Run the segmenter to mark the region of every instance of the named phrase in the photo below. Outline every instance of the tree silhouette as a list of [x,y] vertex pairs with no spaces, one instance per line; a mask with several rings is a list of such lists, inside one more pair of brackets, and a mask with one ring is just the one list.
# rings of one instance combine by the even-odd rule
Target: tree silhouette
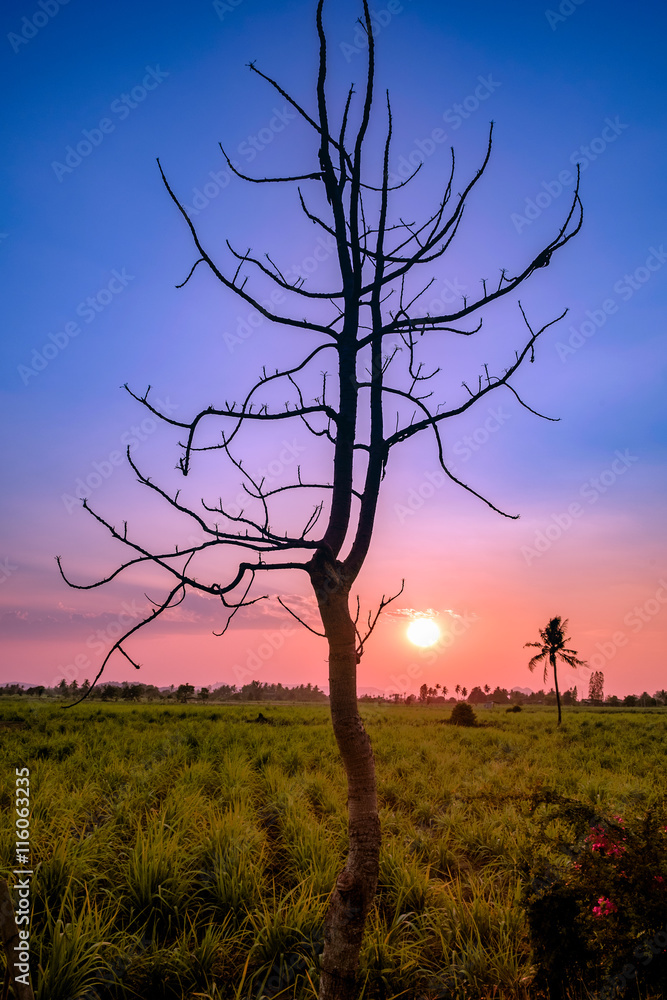
[[[358,116],[351,86],[339,122],[331,121],[327,79],[327,41],[323,24],[323,0],[318,0],[316,18],[320,60],[313,109],[309,110],[251,62],[250,69],[276,90],[313,132],[313,159],[286,177],[244,176],[220,147],[230,171],[249,183],[298,185],[298,205],[308,220],[335,244],[336,281],[323,291],[309,287],[303,277],[292,280],[276,257],[237,251],[228,241],[229,264],[215,260],[159,165],[165,188],[184,220],[195,247],[195,259],[183,286],[202,266],[230,292],[279,330],[298,331],[306,343],[298,360],[262,374],[240,401],[218,402],[181,421],[162,413],[146,393],[127,392],[157,419],[184,434],[178,468],[184,477],[207,462],[218,460],[241,481],[248,502],[240,512],[218,500],[192,503],[143,473],[128,448],[128,461],[140,484],[195,528],[199,536],[186,546],[146,547],[125,524],[119,529],[84,501],[84,509],[130,552],[125,561],[101,580],[83,585],[64,580],[82,590],[103,585],[131,567],[148,563],[165,575],[164,597],[109,648],[95,682],[115,651],[137,666],[126,647],[127,639],[196,591],[220,600],[223,635],[238,612],[266,596],[255,592],[255,583],[273,573],[300,572],[312,587],[322,627],[316,630],[280,601],[285,610],[328,643],[331,718],[348,785],[348,856],[331,895],[325,923],[320,1000],[354,998],[361,938],[378,879],[380,839],[375,768],[370,742],[357,710],[356,668],[382,611],[392,598],[383,598],[362,624],[358,599],[355,613],[349,610],[353,587],[368,554],[374,529],[381,485],[393,450],[423,432],[431,433],[443,475],[503,516],[514,518],[453,474],[442,435],[443,425],[500,389],[537,416],[543,416],[523,400],[511,379],[525,363],[534,361],[538,337],[558,320],[533,326],[518,301],[519,332],[507,351],[506,367],[495,373],[484,363],[448,405],[430,398],[445,395],[438,368],[429,370],[421,358],[421,342],[436,338],[443,356],[449,338],[472,338],[482,327],[479,311],[517,290],[580,230],[582,218],[578,181],[566,219],[553,239],[516,269],[501,268],[497,280],[481,279],[479,294],[433,314],[420,301],[434,279],[417,277],[422,268],[440,260],[450,248],[460,226],[466,202],[484,174],[492,152],[492,123],[481,166],[456,195],[454,151],[441,198],[424,220],[413,221],[413,208],[393,208],[416,173],[392,187],[389,168],[393,123],[389,92],[383,95],[384,139],[374,174],[367,165],[375,81],[375,45],[370,5],[364,0],[362,25],[368,40],[367,67]],[[249,473],[243,461],[249,435],[294,425],[306,427],[321,447],[330,473],[304,478],[299,465],[292,483],[273,487]],[[318,499],[296,530],[297,503],[281,504],[290,494]],[[279,313],[263,293],[273,284],[287,306]],[[209,556],[220,551],[222,557],[214,564]]]
[[590,700],[598,703],[602,703],[604,699],[603,690],[604,692],[604,675],[602,671],[594,671],[591,676],[589,682],[589,694],[588,696]]
[[186,703],[189,697],[193,696],[195,692],[194,686],[188,683],[179,685],[176,696],[178,701],[182,703]]
[[528,665],[532,673],[539,662],[544,661],[544,672],[543,681],[547,681],[549,664],[553,671],[554,683],[558,712],[558,727],[561,723],[561,703],[557,675],[557,660],[559,659],[573,667],[585,665],[585,661],[577,659],[577,651],[565,648],[565,643],[571,640],[564,635],[569,620],[562,621],[560,616],[550,619],[545,628],[540,630],[541,641],[525,643],[525,647],[538,647],[542,652],[533,656]]

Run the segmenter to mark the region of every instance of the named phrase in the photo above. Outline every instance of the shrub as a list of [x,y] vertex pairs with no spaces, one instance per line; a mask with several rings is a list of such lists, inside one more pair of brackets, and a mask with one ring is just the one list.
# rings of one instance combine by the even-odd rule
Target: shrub
[[[577,839],[574,845],[562,844],[564,864],[534,872],[524,894],[533,950],[543,985],[552,998],[568,996],[574,981],[583,981],[602,1000],[622,996],[629,984],[664,990],[667,983],[667,908],[665,903],[667,832],[665,809],[648,811],[644,816],[626,820],[620,816],[603,818],[582,805],[559,803],[556,811],[573,826]],[[555,819],[552,808],[545,822]]]
[[465,702],[459,702],[454,705],[449,722],[458,726],[475,726],[477,723],[476,717],[471,705]]

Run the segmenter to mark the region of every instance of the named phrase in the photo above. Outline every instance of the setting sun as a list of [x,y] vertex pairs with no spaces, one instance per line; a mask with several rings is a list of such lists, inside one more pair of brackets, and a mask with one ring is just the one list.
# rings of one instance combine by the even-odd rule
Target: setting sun
[[440,637],[440,630],[437,624],[431,619],[424,618],[412,621],[407,630],[408,639],[414,644],[421,647],[427,647],[435,644]]

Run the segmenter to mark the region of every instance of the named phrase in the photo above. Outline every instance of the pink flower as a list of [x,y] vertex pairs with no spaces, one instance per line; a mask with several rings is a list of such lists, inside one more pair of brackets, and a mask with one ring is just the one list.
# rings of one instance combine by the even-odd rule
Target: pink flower
[[606,830],[602,826],[591,827],[591,832],[585,839],[590,843],[592,851],[598,851],[612,857],[619,857],[625,852],[626,848],[615,843],[610,839]]
[[603,918],[608,916],[612,913],[617,912],[617,907],[609,898],[602,896],[598,898],[598,906],[593,907],[592,913],[599,918]]
[[656,875],[655,877],[654,875],[654,880],[658,881],[660,884],[664,883],[664,879],[662,876],[658,875]]

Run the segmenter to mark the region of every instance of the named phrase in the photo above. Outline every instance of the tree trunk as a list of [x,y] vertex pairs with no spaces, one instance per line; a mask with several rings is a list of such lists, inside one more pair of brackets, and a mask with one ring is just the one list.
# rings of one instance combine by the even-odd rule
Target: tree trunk
[[556,664],[555,657],[552,656],[552,664],[554,676],[554,681],[557,704],[558,712],[558,719],[557,726],[561,726],[561,706],[560,697],[557,678],[557,669]]
[[326,915],[324,929],[324,949],[318,1000],[355,1000],[357,993],[357,975],[360,950],[366,918],[375,895],[379,868],[380,833],[374,760],[369,739],[358,712],[356,685],[357,656],[355,627],[349,612],[348,602],[349,588],[340,578],[333,583],[330,566],[325,580],[313,578],[329,650],[330,707],[334,732],[346,774],[348,787],[348,857],[344,868],[338,875]]

